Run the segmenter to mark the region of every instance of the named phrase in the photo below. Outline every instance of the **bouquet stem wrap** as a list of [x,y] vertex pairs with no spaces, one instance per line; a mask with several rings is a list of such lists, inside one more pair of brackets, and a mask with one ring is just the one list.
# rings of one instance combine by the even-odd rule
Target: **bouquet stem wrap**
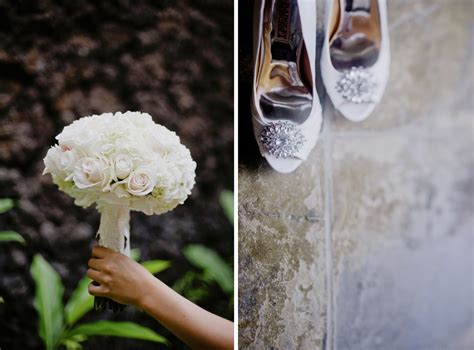
[[100,225],[97,234],[100,245],[126,255],[130,257],[130,209],[128,206],[114,205],[107,204],[99,207],[100,217]]
[[[100,218],[100,223],[97,235],[100,245],[126,255],[130,257],[130,210],[129,206],[113,205],[107,204],[105,205],[99,206]],[[114,311],[123,311],[124,306],[110,299],[101,297],[95,297],[94,306],[96,310],[110,309]]]

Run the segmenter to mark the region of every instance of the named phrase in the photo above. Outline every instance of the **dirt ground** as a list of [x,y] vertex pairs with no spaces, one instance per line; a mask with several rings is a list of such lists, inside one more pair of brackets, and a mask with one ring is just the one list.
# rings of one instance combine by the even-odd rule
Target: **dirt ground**
[[[220,0],[196,1],[94,1],[68,2],[32,1],[0,2],[0,198],[7,197],[16,199],[16,208],[0,216],[0,230],[14,230],[25,236],[27,247],[6,243],[0,246],[0,295],[6,300],[0,307],[0,348],[5,350],[16,349],[38,349],[42,347],[37,331],[37,316],[33,304],[34,286],[29,270],[33,255],[40,252],[60,274],[66,287],[65,301],[85,272],[99,218],[95,209],[82,209],[75,206],[70,198],[59,191],[48,176],[40,176],[43,169],[42,159],[61,129],[78,117],[95,113],[134,110],[150,113],[156,121],[177,132],[197,163],[197,184],[192,195],[184,205],[165,215],[148,217],[137,213],[132,214],[132,248],[140,247],[143,259],[170,259],[173,267],[159,276],[170,285],[191,268],[180,251],[188,243],[201,243],[218,251],[222,256],[231,261],[233,252],[233,229],[226,219],[218,202],[219,192],[233,187],[233,2]],[[183,344],[147,315],[129,306],[124,313],[100,315],[91,313],[83,321],[100,319],[131,320],[150,327],[171,340],[173,349],[185,348]],[[85,349],[157,349],[156,344],[119,338],[93,338],[83,344]],[[233,317],[228,298],[214,284],[211,295],[200,304],[205,308],[228,318]]]

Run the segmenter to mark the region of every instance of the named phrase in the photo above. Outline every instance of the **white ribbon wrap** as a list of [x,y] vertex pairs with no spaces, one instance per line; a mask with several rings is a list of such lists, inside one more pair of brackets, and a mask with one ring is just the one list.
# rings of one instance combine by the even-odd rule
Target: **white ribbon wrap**
[[101,215],[100,218],[100,223],[97,235],[99,235],[99,243],[100,245],[126,255],[130,257],[130,210],[129,206],[104,204],[100,206],[98,209]]

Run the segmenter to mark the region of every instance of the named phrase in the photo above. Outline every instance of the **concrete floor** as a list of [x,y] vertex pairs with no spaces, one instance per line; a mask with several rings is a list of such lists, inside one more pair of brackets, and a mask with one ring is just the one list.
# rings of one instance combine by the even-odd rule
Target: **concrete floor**
[[[251,80],[251,7],[248,1],[241,1],[240,10],[239,193],[239,349],[334,349],[367,350],[376,349],[457,350],[474,348],[474,105],[474,21],[474,2],[470,0],[388,0],[392,55],[391,77],[382,102],[366,121],[358,124],[348,122],[334,110],[322,87],[318,88],[324,109],[324,125],[318,144],[304,165],[291,175],[278,175],[260,158],[252,137],[248,111],[249,91]],[[322,36],[322,10],[318,15],[320,45]],[[323,0],[318,0],[319,9],[323,8]]]

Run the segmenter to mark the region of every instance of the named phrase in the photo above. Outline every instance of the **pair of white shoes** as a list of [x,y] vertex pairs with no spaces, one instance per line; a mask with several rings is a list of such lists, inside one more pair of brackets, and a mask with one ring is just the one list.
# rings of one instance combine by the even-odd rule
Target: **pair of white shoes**
[[[275,170],[282,173],[292,172],[306,159],[317,141],[321,127],[322,113],[316,86],[316,0],[256,0],[254,31],[254,74],[251,109],[253,117],[254,133],[261,153]],[[326,0],[325,17],[325,37],[321,55],[320,70],[326,90],[334,105],[347,119],[357,122],[366,119],[381,99],[388,79],[390,59],[386,4],[386,0]]]

